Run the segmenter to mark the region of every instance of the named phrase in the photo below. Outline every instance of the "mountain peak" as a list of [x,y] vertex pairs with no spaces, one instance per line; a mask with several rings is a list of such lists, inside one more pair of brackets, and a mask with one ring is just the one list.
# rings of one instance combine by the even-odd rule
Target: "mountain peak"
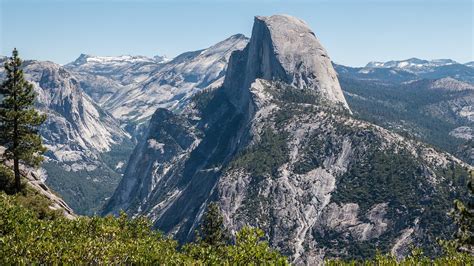
[[202,52],[200,53],[209,54],[219,54],[229,50],[234,50],[233,47],[239,47],[243,46],[248,42],[248,38],[245,35],[241,34],[235,34],[215,44],[210,47],[200,51]]
[[168,62],[172,60],[172,58],[169,58],[165,55],[156,55],[152,58],[158,63],[164,63]]
[[[307,24],[300,19],[286,15],[274,15],[269,17],[259,16],[255,17],[251,38],[248,45],[243,51],[235,52],[231,58],[224,83],[224,87],[231,89],[232,94],[238,94],[235,89],[242,88],[248,88],[257,79],[273,80],[282,81],[296,87],[314,89],[330,102],[340,104],[349,109],[339,84],[335,71],[332,66],[331,61],[326,51]],[[238,100],[242,96],[234,95]]]
[[235,34],[231,36],[224,40],[224,41],[227,40],[248,40],[248,37],[243,34],[239,33],[237,34]]
[[75,65],[81,65],[87,63],[87,59],[92,56],[87,54],[81,53],[79,57],[77,59],[70,63],[70,64]]

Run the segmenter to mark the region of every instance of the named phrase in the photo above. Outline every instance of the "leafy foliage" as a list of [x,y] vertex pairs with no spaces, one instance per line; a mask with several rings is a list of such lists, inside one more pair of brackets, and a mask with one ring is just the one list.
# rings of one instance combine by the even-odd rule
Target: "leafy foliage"
[[434,258],[434,259],[427,256],[419,249],[414,249],[410,255],[402,259],[398,259],[394,256],[389,254],[384,255],[379,252],[371,259],[346,261],[338,259],[329,259],[325,261],[325,265],[332,266],[355,265],[378,265],[382,266],[387,265],[434,265],[438,266],[451,265],[473,265],[474,261],[474,256],[466,253],[458,252],[453,249],[446,249],[444,255]]
[[19,199],[20,195],[10,196],[0,192],[0,264],[4,265],[17,264],[179,264],[264,264],[286,264],[286,259],[277,252],[271,249],[266,242],[262,241],[263,232],[256,229],[246,228],[238,233],[235,245],[224,245],[217,247],[199,243],[189,244],[180,250],[176,241],[153,229],[150,221],[144,218],[129,219],[123,212],[117,219],[111,216],[105,217],[81,217],[71,220],[65,218],[61,216],[49,217],[42,217],[33,209],[24,207]]
[[0,189],[8,194],[14,194],[16,190],[15,187],[14,180],[14,176],[12,170],[7,167],[6,165],[2,164],[0,164]]
[[203,110],[206,106],[210,105],[209,104],[215,96],[215,89],[205,89],[203,90],[198,92],[191,98],[191,102],[193,102],[198,110]]
[[60,212],[53,210],[49,209],[50,202],[48,198],[47,198],[25,182],[23,181],[24,177],[22,175],[21,186],[22,186],[21,193],[16,193],[15,184],[12,170],[3,164],[0,164],[0,191],[10,195],[14,194],[14,198],[15,202],[25,208],[30,210],[37,215],[38,219],[52,219],[58,217],[60,214]]
[[[93,215],[99,213],[101,208],[105,203],[107,198],[112,195],[120,180],[120,175],[105,165],[100,165],[95,169],[91,171],[84,169],[77,171],[66,171],[60,164],[53,162],[45,162],[43,165],[44,169],[48,172],[48,179],[46,180],[46,184],[60,194],[62,197],[75,212],[82,215]],[[93,178],[97,178],[97,182],[89,182]]]
[[249,227],[245,227],[236,234],[236,240],[235,245],[221,246],[200,245],[194,243],[188,244],[183,248],[185,253],[189,255],[200,264],[211,265],[288,265],[287,259],[276,251],[270,248],[267,242],[263,241],[264,233],[262,230]]
[[[467,178],[467,171],[454,162],[438,169],[430,175],[436,175],[437,179],[436,183],[427,177],[428,171],[420,160],[414,157],[408,150],[391,148],[381,149],[377,142],[373,143],[362,150],[356,149],[355,153],[363,152],[366,156],[353,156],[359,158],[350,163],[347,172],[336,179],[337,190],[332,194],[331,201],[338,204],[356,203],[359,207],[359,213],[366,213],[374,206],[381,203],[388,203],[385,218],[391,221],[390,227],[394,229],[385,232],[375,241],[359,241],[351,236],[344,236],[342,232],[328,230],[324,235],[316,232],[314,236],[320,246],[331,245],[333,248],[329,255],[340,257],[344,259],[361,259],[374,256],[377,248],[384,253],[389,252],[393,245],[393,241],[397,236],[397,232],[413,226],[413,221],[419,220],[417,226],[425,232],[423,238],[416,236],[414,241],[423,248],[428,257],[439,255],[440,249],[436,242],[437,238],[449,239],[454,229],[450,218],[446,214],[451,207],[450,203],[455,198],[465,198],[464,186]],[[368,222],[367,217],[360,215],[358,219]],[[453,190],[452,186],[460,189]]]
[[303,88],[303,89],[293,87],[283,83],[277,82],[274,84],[276,85],[271,92],[279,99],[286,103],[314,104],[318,104],[321,102],[321,98],[316,90]]

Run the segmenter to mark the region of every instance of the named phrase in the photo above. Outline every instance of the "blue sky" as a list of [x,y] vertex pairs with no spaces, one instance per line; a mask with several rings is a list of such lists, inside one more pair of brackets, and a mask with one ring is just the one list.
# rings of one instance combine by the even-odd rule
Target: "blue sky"
[[55,61],[62,64],[72,61],[82,53],[97,55],[120,55],[124,54],[154,56],[158,54],[173,57],[183,52],[207,47],[236,33],[250,35],[254,15],[290,14],[306,20],[328,51],[333,61],[348,65],[359,66],[373,60],[382,61],[415,57],[427,59],[450,58],[463,63],[474,60],[473,0],[339,0],[294,0],[288,1],[266,0],[262,1],[254,0],[235,1],[229,0],[188,1],[116,0],[0,0],[0,54],[8,55],[13,47],[17,47],[24,58]]

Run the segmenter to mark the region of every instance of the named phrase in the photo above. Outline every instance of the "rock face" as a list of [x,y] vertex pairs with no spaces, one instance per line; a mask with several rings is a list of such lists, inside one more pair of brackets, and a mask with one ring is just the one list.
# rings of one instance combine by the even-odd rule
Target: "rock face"
[[[52,145],[67,144],[71,142],[76,142],[78,147],[83,151],[92,150],[101,152],[110,151],[111,147],[122,142],[127,136],[114,119],[109,114],[105,112],[80,89],[78,80],[62,67],[54,63],[33,61],[25,63],[24,70],[26,74],[26,78],[34,84],[37,95],[37,103],[40,108],[47,111],[49,117],[45,130],[49,130],[42,135],[45,137],[47,145]],[[63,155],[66,157],[75,157],[66,150],[62,150],[61,154],[57,154],[56,159],[60,160]],[[75,129],[68,132],[67,129]]]
[[69,219],[73,219],[77,217],[77,216],[74,212],[62,198],[57,195],[46,185],[42,179],[41,175],[38,171],[30,170],[26,170],[23,174],[27,182],[27,184],[37,191],[42,195],[47,198],[50,203],[49,207],[50,209],[60,211],[65,217]]
[[175,235],[182,241],[191,240],[207,204],[216,200],[221,207],[227,227],[233,232],[248,224],[264,229],[271,244],[292,258],[292,262],[314,264],[326,257],[342,257],[357,258],[374,254],[376,249],[402,256],[411,242],[429,249],[437,236],[446,237],[451,231],[446,213],[453,197],[462,197],[465,192],[466,173],[462,162],[448,154],[438,152],[429,146],[405,138],[352,116],[343,96],[327,54],[303,21],[287,16],[256,17],[251,39],[245,49],[232,53],[223,87],[201,92],[193,97],[188,107],[180,115],[160,108],[155,112],[144,138],[135,149],[120,185],[106,207],[105,213],[117,213],[122,209],[132,215],[146,215],[153,220],[157,228]]
[[[72,219],[76,218],[76,214],[74,212],[63,199],[54,193],[44,182],[44,177],[45,173],[44,169],[34,169],[27,167],[21,166],[20,170],[22,181],[47,199],[49,203],[49,209],[56,210],[63,214],[65,218]],[[12,160],[8,161],[3,157],[5,148],[6,147],[0,146],[0,158],[2,159],[2,163],[12,170],[13,164]]]
[[224,87],[233,89],[232,93],[243,91],[234,88],[248,88],[258,78],[279,81],[289,84],[301,89],[313,89],[331,103],[339,104],[345,108],[349,109],[341,90],[336,73],[326,51],[304,21],[283,14],[282,16],[256,17],[252,32],[252,37],[248,45],[243,51],[235,53],[231,59],[225,81]]
[[37,95],[36,104],[39,110],[47,114],[47,119],[40,129],[44,144],[48,150],[46,154],[47,160],[43,165],[49,174],[46,183],[56,191],[79,213],[91,214],[97,211],[116,186],[120,177],[120,173],[115,171],[115,165],[120,158],[116,158],[112,155],[104,159],[117,147],[131,146],[130,137],[113,117],[97,105],[81,88],[79,80],[64,68],[51,62],[27,61],[23,64],[26,79],[33,84]]

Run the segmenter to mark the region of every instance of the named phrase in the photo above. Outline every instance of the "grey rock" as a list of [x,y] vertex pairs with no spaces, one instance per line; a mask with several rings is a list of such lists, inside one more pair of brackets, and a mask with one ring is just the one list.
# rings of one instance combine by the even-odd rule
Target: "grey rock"
[[[256,17],[252,32],[252,36],[247,47],[242,51],[235,52],[229,63],[229,68],[224,83],[224,87],[228,88],[232,99],[246,99],[246,95],[234,95],[246,91],[238,88],[248,88],[258,78],[281,81],[292,85],[298,88],[307,88],[312,89],[321,94],[328,102],[341,105],[345,108],[349,109],[344,97],[328,54],[306,23],[299,19],[285,15],[275,15],[270,17]],[[236,103],[236,107],[243,104]]]

